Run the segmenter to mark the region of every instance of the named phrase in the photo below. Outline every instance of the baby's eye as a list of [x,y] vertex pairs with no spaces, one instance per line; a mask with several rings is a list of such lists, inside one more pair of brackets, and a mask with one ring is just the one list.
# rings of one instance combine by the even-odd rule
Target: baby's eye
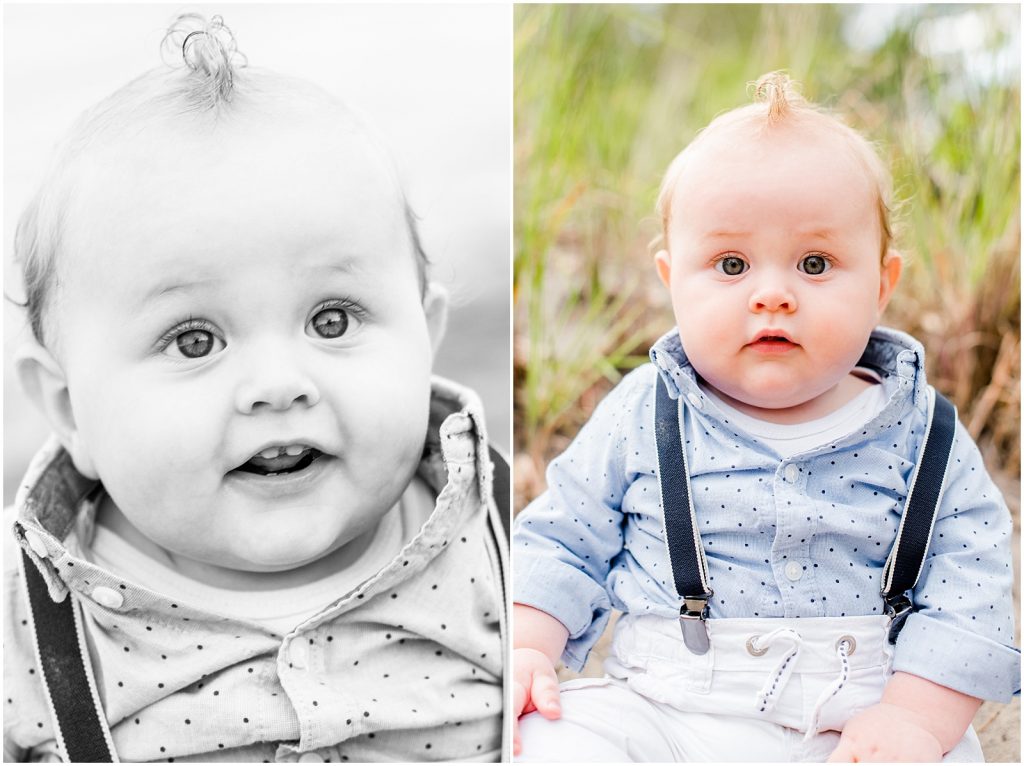
[[335,301],[317,308],[307,324],[307,333],[321,338],[331,340],[338,339],[354,330],[359,318],[357,309],[350,305],[341,305]]
[[316,334],[324,338],[333,339],[340,337],[345,333],[348,327],[348,314],[341,308],[329,308],[318,312],[311,321],[311,327]]
[[810,275],[820,275],[829,270],[833,266],[825,255],[813,253],[802,258],[798,265],[798,269]]
[[165,335],[161,342],[163,352],[169,356],[180,359],[200,359],[220,352],[226,345],[224,341],[202,323],[198,324],[194,322],[175,328]]
[[746,261],[737,256],[727,256],[718,260],[715,264],[715,268],[722,273],[728,276],[737,276],[745,272],[749,267]]

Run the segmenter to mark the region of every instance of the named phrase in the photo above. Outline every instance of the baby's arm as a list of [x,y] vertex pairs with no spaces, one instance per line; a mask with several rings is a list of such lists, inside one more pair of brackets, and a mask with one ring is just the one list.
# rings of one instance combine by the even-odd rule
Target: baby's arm
[[[589,652],[606,627],[612,608],[607,586],[609,574],[623,548],[627,512],[621,507],[638,468],[627,466],[626,455],[639,454],[639,440],[647,441],[651,432],[643,429],[648,423],[656,371],[648,364],[627,375],[601,402],[565,452],[548,464],[547,490],[517,516],[513,537],[514,649],[513,653],[514,709],[516,717],[535,710],[547,718],[558,718],[560,711],[555,667],[561,658],[569,669],[580,671]],[[521,750],[517,723],[513,751]]]
[[558,684],[555,667],[568,639],[569,632],[561,622],[544,612],[526,605],[514,604],[513,672],[514,738],[514,754],[518,754],[521,749],[518,720],[521,715],[535,710],[545,717],[551,719],[559,718],[560,712]]
[[896,672],[886,686],[881,701],[852,717],[846,724],[837,747],[828,760],[832,762],[904,762],[908,761],[937,762],[959,742],[981,704],[981,700],[908,673]]

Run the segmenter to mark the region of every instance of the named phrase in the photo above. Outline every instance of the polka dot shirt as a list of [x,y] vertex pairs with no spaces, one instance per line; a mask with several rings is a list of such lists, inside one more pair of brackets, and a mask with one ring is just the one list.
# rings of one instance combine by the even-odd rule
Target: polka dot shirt
[[[888,402],[876,417],[843,438],[785,458],[732,423],[700,389],[674,330],[651,349],[652,363],[632,372],[603,400],[567,450],[548,466],[546,490],[517,517],[513,544],[515,601],[538,608],[558,618],[571,632],[563,660],[578,671],[606,626],[611,609],[676,618],[680,610],[665,539],[654,433],[655,382],[662,377],[684,404],[683,431],[694,505],[714,593],[709,603],[711,617],[830,617],[883,614],[880,577],[898,528],[925,429],[928,396],[923,370],[923,349],[912,337],[878,327],[859,364],[880,374]],[[986,473],[981,456],[965,430],[958,425],[941,506],[921,576],[912,597],[919,610],[908,619],[896,645],[894,667],[975,696],[1006,701],[1020,687],[1019,653],[1013,645],[1011,519],[1001,496]]]
[[[14,531],[56,595],[69,591],[82,605],[99,692],[119,757],[124,761],[319,761],[323,762],[497,760],[501,753],[504,607],[502,601],[502,549],[491,528],[490,471],[480,403],[472,393],[439,379],[434,382],[432,428],[420,474],[440,495],[434,512],[395,558],[365,581],[283,636],[259,625],[208,613],[123,580],[70,553],[88,542],[90,519],[76,513],[82,481],[64,452],[51,446],[30,468],[32,491],[21,505]],[[9,544],[5,557],[5,753],[9,758],[57,751],[31,640],[30,621],[17,567],[21,551]]]

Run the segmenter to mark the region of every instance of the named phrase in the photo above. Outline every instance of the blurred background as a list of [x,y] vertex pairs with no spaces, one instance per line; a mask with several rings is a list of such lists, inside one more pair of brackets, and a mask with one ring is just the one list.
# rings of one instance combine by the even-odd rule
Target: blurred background
[[[653,209],[660,180],[671,159],[718,113],[750,102],[746,84],[769,70],[787,69],[809,99],[832,108],[876,144],[893,173],[899,201],[896,247],[904,253],[904,274],[884,321],[914,335],[926,345],[929,381],[953,399],[1020,525],[1020,7],[1013,5],[520,5],[514,10],[514,394],[516,508],[543,491],[545,465],[564,448],[604,394],[631,368],[647,361],[650,344],[673,324],[667,293],[657,279],[648,245],[661,228]],[[1019,761],[1019,700],[1009,707],[986,705],[976,720],[989,760]],[[599,651],[587,672],[599,672]]]
[[[144,71],[161,65],[160,44],[168,24],[181,10],[223,15],[251,64],[311,79],[363,113],[382,135],[394,157],[412,206],[419,217],[424,248],[433,262],[432,274],[453,296],[447,335],[434,370],[476,389],[484,402],[490,439],[507,452],[510,445],[510,273],[511,31],[509,6],[237,4],[218,5],[125,4],[3,5],[4,108],[3,199],[4,291],[15,301],[23,299],[19,269],[12,264],[13,236],[18,217],[37,186],[53,148],[82,111]],[[14,350],[26,332],[22,311],[7,301],[4,310],[4,505],[11,503],[26,463],[48,433],[44,422],[22,395],[9,364]]]

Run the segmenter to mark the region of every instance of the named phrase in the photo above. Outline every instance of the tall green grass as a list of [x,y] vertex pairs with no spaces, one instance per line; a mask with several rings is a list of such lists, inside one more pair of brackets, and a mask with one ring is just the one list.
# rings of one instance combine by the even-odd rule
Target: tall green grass
[[991,51],[1005,43],[1003,29],[1019,29],[1019,8],[1011,6],[919,6],[894,24],[877,47],[861,45],[848,22],[856,7],[832,5],[520,5],[515,8],[515,394],[517,447],[539,469],[589,415],[595,401],[625,371],[646,359],[647,348],[672,322],[668,301],[655,275],[647,245],[659,229],[652,212],[660,177],[670,160],[716,113],[748,102],[745,84],[767,71],[786,68],[811,99],[832,107],[877,144],[892,168],[900,198],[898,245],[908,261],[886,321],[918,336],[926,344],[930,379],[955,399],[962,418],[1001,470],[1019,474],[1020,130],[1019,74],[988,84],[970,73],[957,53],[932,55],[920,45],[939,17],[971,12],[984,23]]

